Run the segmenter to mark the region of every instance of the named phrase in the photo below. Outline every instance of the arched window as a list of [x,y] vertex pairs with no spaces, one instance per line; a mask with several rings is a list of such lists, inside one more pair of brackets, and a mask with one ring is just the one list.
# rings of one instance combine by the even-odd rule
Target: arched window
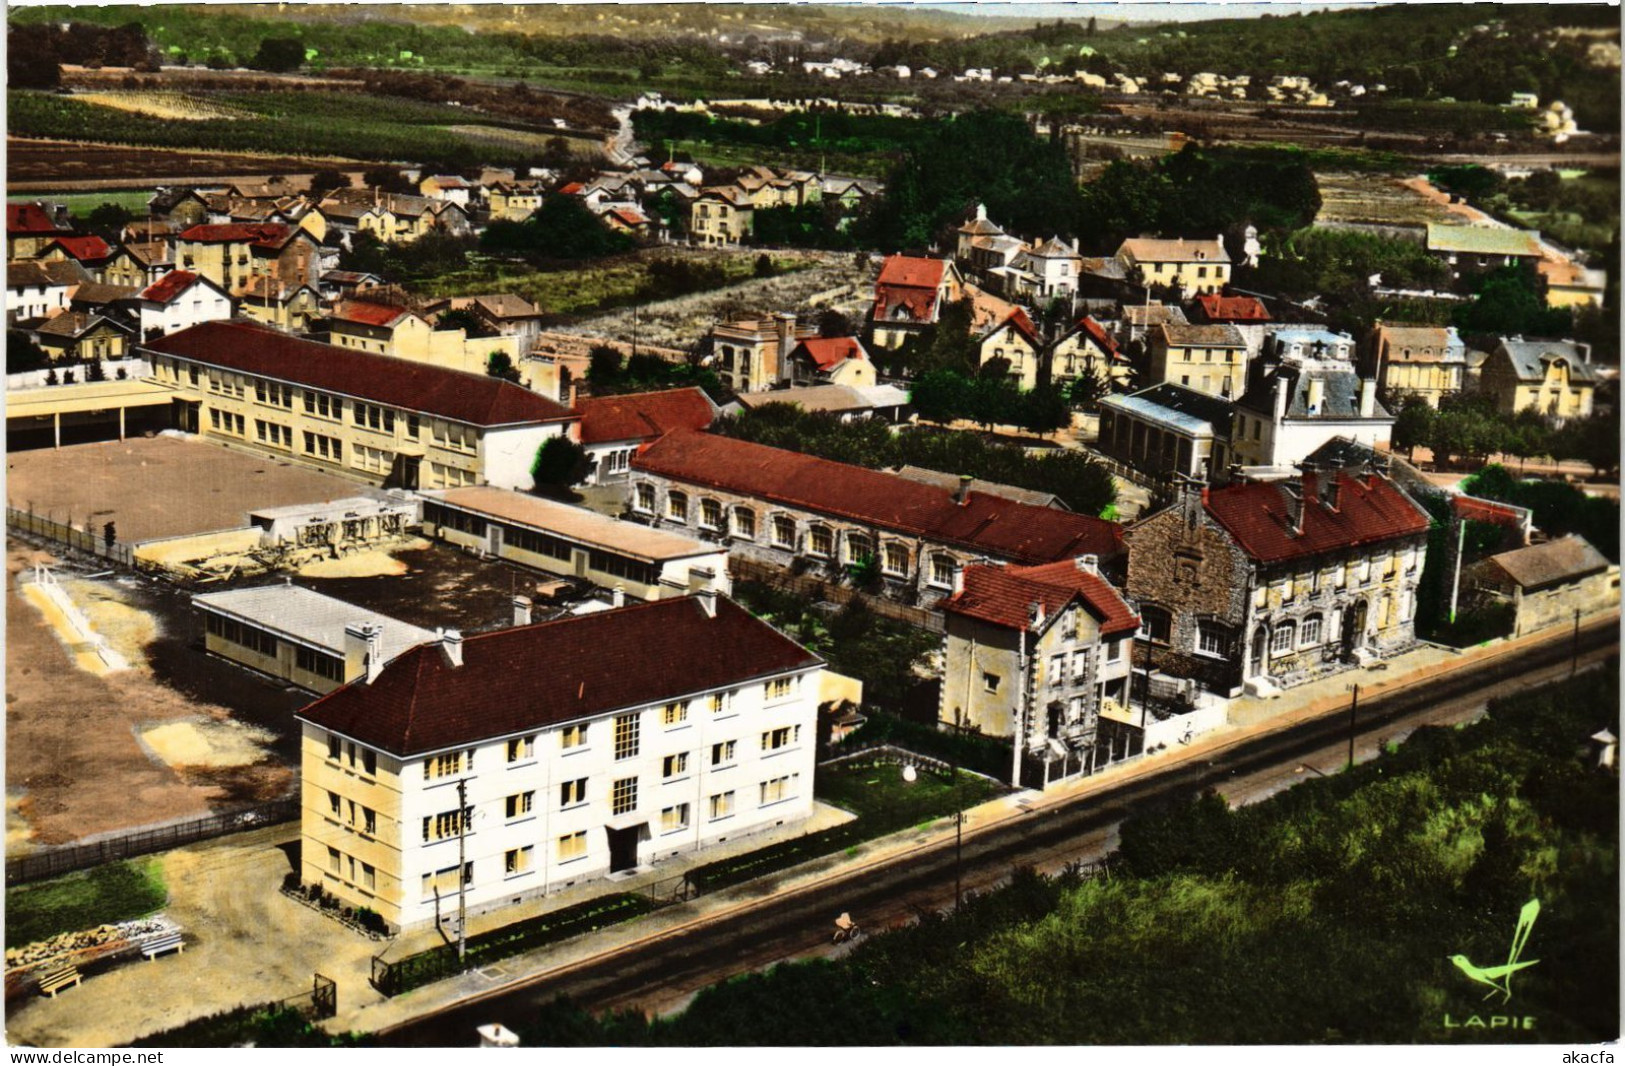
[[796,525],[794,520],[788,516],[780,515],[774,517],[772,521],[772,535],[774,547],[794,550],[796,543]]
[[733,533],[737,536],[754,540],[756,536],[756,514],[750,507],[739,506],[734,509],[733,516]]
[[653,513],[656,503],[656,490],[652,484],[641,483],[636,486],[635,509],[647,513]]
[[826,526],[816,525],[809,528],[808,554],[825,558],[833,556],[833,545],[834,539],[832,531]]
[[1163,644],[1170,643],[1172,630],[1171,615],[1166,609],[1148,605],[1141,608],[1141,627],[1138,634],[1140,638]]
[[861,534],[848,534],[845,539],[845,562],[849,564],[857,564],[873,557],[873,545],[868,536]]
[[883,558],[883,569],[886,574],[896,576],[903,576],[907,574],[909,567],[909,550],[906,546],[896,543],[890,543],[885,546]]
[[945,554],[936,554],[931,557],[930,584],[941,587],[951,587],[958,568],[957,560],[953,556]]
[[705,498],[700,501],[700,524],[702,528],[717,530],[722,529],[722,507],[719,501],[712,499]]

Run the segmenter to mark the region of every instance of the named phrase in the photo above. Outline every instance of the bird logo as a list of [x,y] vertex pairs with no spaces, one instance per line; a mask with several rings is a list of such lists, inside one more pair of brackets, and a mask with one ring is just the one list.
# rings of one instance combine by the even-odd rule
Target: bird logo
[[1450,957],[1450,961],[1465,975],[1473,981],[1487,986],[1492,990],[1483,997],[1488,999],[1497,993],[1501,994],[1501,1003],[1505,1004],[1511,997],[1511,978],[1513,974],[1537,964],[1539,960],[1520,961],[1520,957],[1540,910],[1539,899],[1533,899],[1523,906],[1515,928],[1508,957],[1505,964],[1486,967],[1480,967],[1472,963],[1465,955],[1457,954]]

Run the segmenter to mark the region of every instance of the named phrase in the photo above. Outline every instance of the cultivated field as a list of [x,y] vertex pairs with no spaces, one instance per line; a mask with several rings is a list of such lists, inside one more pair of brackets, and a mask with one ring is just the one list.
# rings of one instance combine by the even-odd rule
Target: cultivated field
[[308,175],[318,169],[331,167],[359,173],[359,164],[354,160],[337,157],[302,157],[287,155],[181,149],[138,148],[122,145],[9,137],[6,146],[6,179],[8,192],[56,191],[68,188],[129,188],[132,184],[198,181],[263,181],[269,174]]
[[1410,226],[1422,226],[1428,223],[1461,222],[1446,206],[1408,186],[1405,178],[1371,173],[1317,172],[1315,176],[1322,199],[1322,207],[1315,220],[1316,224],[1343,223],[1365,223]]
[[75,94],[77,100],[163,119],[187,121],[254,119],[258,116],[246,109],[225,104],[205,97],[177,92],[104,92]]

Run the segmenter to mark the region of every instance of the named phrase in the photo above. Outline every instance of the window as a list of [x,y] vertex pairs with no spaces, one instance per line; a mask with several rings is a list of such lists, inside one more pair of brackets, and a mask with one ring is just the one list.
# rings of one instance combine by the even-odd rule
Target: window
[[620,815],[634,810],[637,804],[638,782],[637,776],[615,780],[612,787],[612,815]]
[[1049,667],[1049,683],[1052,688],[1059,687],[1063,684],[1065,677],[1065,668],[1066,658],[1064,653],[1050,656]]
[[376,771],[376,753],[369,749],[362,749],[362,771],[364,775],[375,775]]
[[362,875],[362,886],[367,889],[376,889],[376,873],[375,869],[372,865],[365,863],[361,863]]
[[661,810],[661,827],[663,832],[673,832],[688,828],[690,806],[686,802]]
[[1197,652],[1201,654],[1222,657],[1224,653],[1225,633],[1221,628],[1210,623],[1198,623]]
[[833,534],[829,528],[821,526],[812,526],[809,531],[808,553],[812,555],[827,558],[833,554]]
[[795,522],[787,516],[776,516],[773,520],[772,524],[773,542],[774,546],[793,550],[795,546],[796,536]]
[[909,550],[901,544],[887,544],[883,556],[883,571],[888,574],[898,576],[906,575],[909,565]]
[[362,828],[364,833],[371,835],[376,835],[376,820],[377,816],[375,811],[369,808],[363,807],[362,809],[363,823]]
[[444,812],[431,816],[424,816],[422,823],[423,837],[424,841],[436,841],[460,835],[472,821],[472,808],[468,807],[461,812],[455,811]]
[[1164,609],[1147,606],[1141,610],[1141,627],[1139,631],[1140,638],[1167,645],[1171,639],[1171,615]]
[[766,698],[772,700],[784,698],[792,693],[794,678],[779,678],[768,682],[764,685]]
[[533,846],[524,846],[516,849],[510,849],[505,852],[505,875],[510,876],[516,876],[530,871],[532,867]]
[[800,775],[790,775],[765,781],[760,784],[760,806],[766,806],[794,798],[795,794],[794,781]]
[[462,752],[454,752],[425,758],[424,763],[424,779],[439,778],[459,774],[462,767]]
[[1298,641],[1301,646],[1312,646],[1320,643],[1322,617],[1317,614],[1304,619],[1301,625]]
[[786,747],[794,741],[799,739],[799,726],[792,727],[782,727],[762,732],[761,737],[761,746],[763,751],[774,751]]
[[636,756],[639,751],[640,722],[638,715],[617,716],[614,723],[614,759],[621,760]]
[[718,501],[710,499],[702,499],[700,507],[700,525],[704,528],[716,530],[720,530],[722,526],[722,507]]
[[341,870],[341,856],[339,850],[328,846],[329,869],[331,873],[339,874]]
[[859,564],[865,562],[873,557],[873,547],[868,537],[849,533],[845,541],[845,561],[850,564]]
[[984,691],[988,693],[996,693],[999,687],[1001,680],[1000,675],[995,674],[988,672],[983,672],[983,679]]
[[712,795],[709,799],[709,817],[711,821],[720,820],[732,816],[735,806],[735,794],[732,790]]
[[719,692],[712,694],[709,698],[709,703],[710,709],[713,715],[719,715],[727,708],[727,694]]
[[686,494],[678,491],[671,491],[668,495],[666,514],[669,519],[676,521],[686,522],[688,515],[688,506]]
[[957,562],[952,556],[939,554],[932,557],[931,564],[930,583],[940,587],[951,587],[957,570]]
[[1273,631],[1271,645],[1271,654],[1280,655],[1291,651],[1294,641],[1296,627],[1292,622],[1279,624]]
[[689,707],[689,702],[685,700],[668,704],[662,709],[662,724],[666,726],[673,726],[687,722]]
[[636,486],[634,505],[635,509],[651,514],[655,508],[656,493],[653,485],[643,483]]
[[534,758],[534,736],[512,738],[507,743],[507,762],[512,763],[527,760]]
[[1119,640],[1113,640],[1106,643],[1106,662],[1115,663],[1121,661],[1123,641]]
[[560,809],[586,803],[587,778],[581,778],[561,783],[560,790]]
[[1074,681],[1080,681],[1085,677],[1088,667],[1088,653],[1084,650],[1075,650],[1072,654],[1072,675]]
[[557,852],[558,859],[561,863],[582,858],[587,854],[587,834],[584,830],[558,837]]
[[513,794],[506,797],[505,805],[506,809],[506,818],[511,820],[530,814],[533,808],[534,796],[534,791],[527,791],[521,793]]
[[577,724],[564,727],[560,732],[560,744],[561,750],[567,750],[584,747],[587,741],[587,724]]
[[338,736],[330,733],[328,736],[328,752],[327,756],[329,760],[338,761],[341,754],[341,742]]
[[736,741],[730,740],[713,744],[711,755],[711,762],[714,767],[733,763],[735,759]]
[[664,756],[662,763],[662,772],[664,778],[673,778],[686,774],[688,765],[688,753],[684,752]]
[[341,799],[337,793],[329,791],[328,795],[330,807],[330,813],[336,818],[341,814]]
[[756,518],[753,510],[746,507],[736,507],[733,514],[733,531],[735,535],[746,538],[754,539],[756,535]]

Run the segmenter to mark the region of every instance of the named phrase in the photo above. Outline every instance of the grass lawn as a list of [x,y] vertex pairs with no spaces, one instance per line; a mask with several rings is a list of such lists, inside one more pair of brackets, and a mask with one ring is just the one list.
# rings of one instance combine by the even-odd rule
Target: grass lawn
[[815,792],[819,799],[858,814],[864,837],[878,836],[952,815],[956,807],[969,808],[1003,792],[1003,788],[995,782],[961,771],[957,796],[952,780],[948,776],[921,769],[913,783],[903,781],[901,765],[874,764],[865,758],[833,767],[820,768],[816,778]]
[[70,212],[82,219],[104,203],[114,203],[141,217],[145,217],[149,200],[153,194],[152,190],[110,190],[82,193],[36,193],[8,195],[7,200],[11,203],[41,201],[65,204]]
[[168,897],[157,858],[112,863],[47,881],[9,887],[5,894],[5,947],[19,947],[60,933],[81,931],[100,925],[144,917],[163,907]]

